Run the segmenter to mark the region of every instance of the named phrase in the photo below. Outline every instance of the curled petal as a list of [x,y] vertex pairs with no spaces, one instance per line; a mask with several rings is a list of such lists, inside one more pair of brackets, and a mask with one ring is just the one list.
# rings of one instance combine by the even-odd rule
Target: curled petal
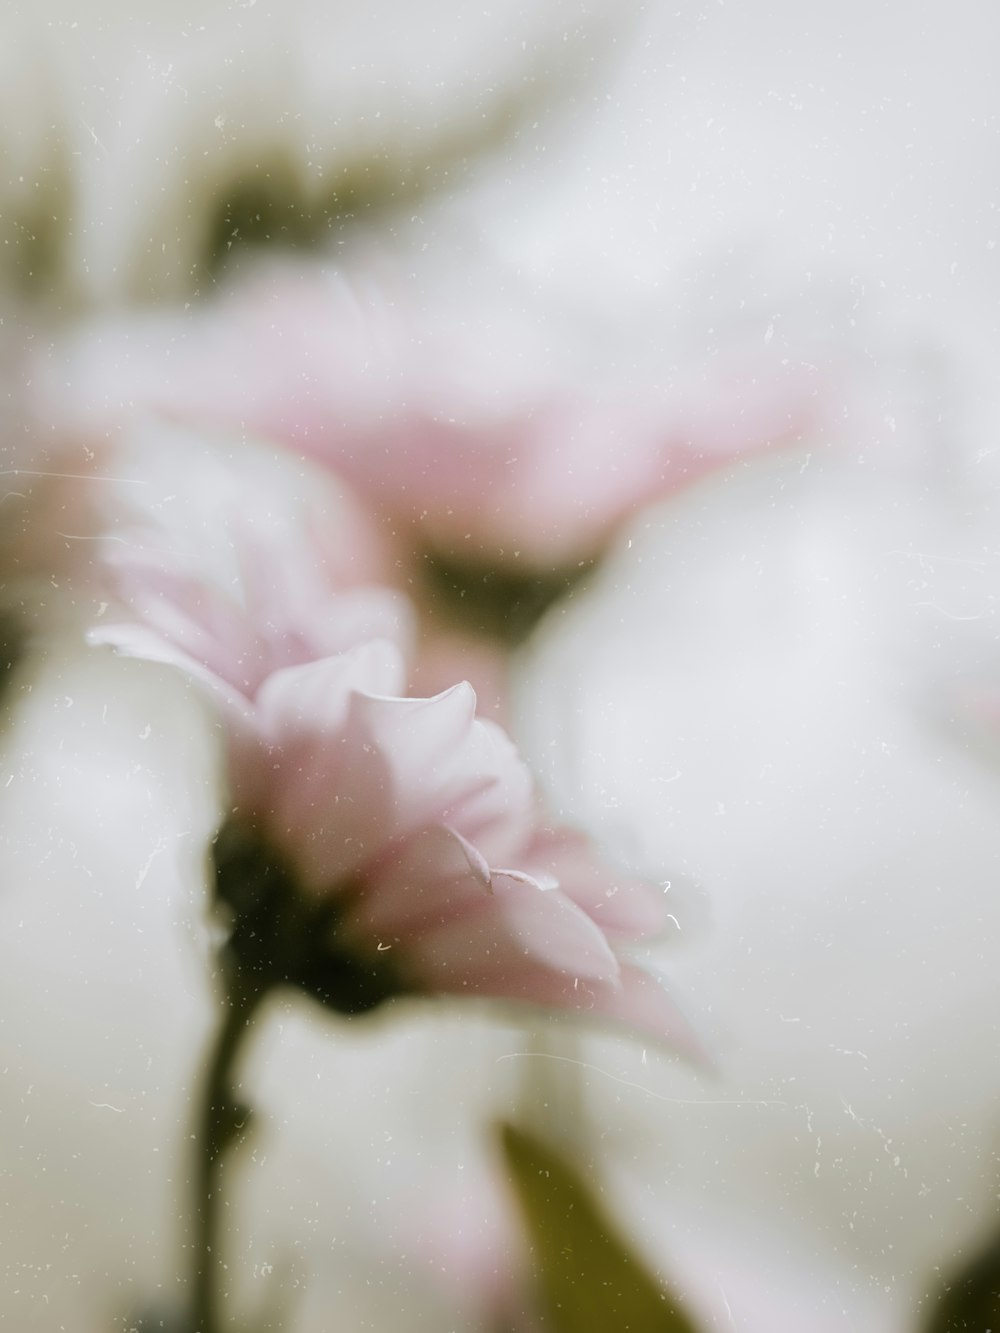
[[[169,553],[150,545],[143,546],[139,535],[127,548],[110,548],[104,555],[105,565],[112,574],[117,596],[128,608],[134,620],[162,641],[163,647],[158,651],[150,637],[148,651],[140,653],[133,648],[119,650],[170,662],[195,675],[206,673],[245,693],[248,681],[263,678],[271,664],[261,653],[262,646],[241,609],[193,570],[187,569]],[[91,642],[111,642],[104,627],[96,627],[91,636]]]
[[383,850],[391,830],[389,807],[391,785],[388,765],[379,750],[350,745],[345,729],[351,701],[358,689],[399,687],[405,674],[402,660],[393,643],[375,642],[338,657],[278,671],[267,680],[256,698],[257,737],[230,764],[235,801],[246,813],[264,821],[273,837],[297,863],[305,890],[321,893]]
[[194,660],[173,641],[165,638],[146,625],[132,622],[111,622],[94,627],[87,632],[87,642],[94,646],[106,646],[123,655],[179,667],[214,687],[219,679],[209,668]]
[[509,854],[522,840],[531,822],[531,779],[510,741],[499,728],[475,718],[475,693],[466,682],[430,699],[389,699],[360,694],[353,697],[344,737],[347,747],[358,754],[379,753],[387,766],[393,837],[403,837],[419,828],[438,823],[447,824],[476,845],[489,861]]
[[417,700],[382,696],[372,691],[402,687],[403,666],[392,644],[376,643],[328,661],[277,672],[262,686],[256,701],[264,749],[256,767],[266,764],[272,771],[268,805],[259,805],[255,813],[269,821],[274,834],[297,860],[309,891],[322,892],[425,827],[448,822],[464,837],[480,834],[525,817],[530,807],[530,781],[503,735],[474,720],[475,696],[464,684],[431,699]]
[[297,736],[325,737],[327,733],[340,733],[347,723],[352,696],[360,691],[390,694],[404,686],[405,669],[401,653],[391,641],[375,640],[340,655],[285,668],[271,674],[258,691],[255,701],[263,734],[283,743]]

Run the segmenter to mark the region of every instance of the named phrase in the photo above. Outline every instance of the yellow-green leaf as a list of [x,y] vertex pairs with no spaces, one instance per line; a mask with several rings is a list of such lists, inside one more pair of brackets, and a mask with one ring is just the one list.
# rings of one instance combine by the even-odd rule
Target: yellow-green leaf
[[663,1285],[627,1247],[576,1170],[538,1138],[511,1124],[501,1125],[501,1145],[521,1210],[535,1264],[542,1305],[551,1333],[694,1333],[696,1327]]

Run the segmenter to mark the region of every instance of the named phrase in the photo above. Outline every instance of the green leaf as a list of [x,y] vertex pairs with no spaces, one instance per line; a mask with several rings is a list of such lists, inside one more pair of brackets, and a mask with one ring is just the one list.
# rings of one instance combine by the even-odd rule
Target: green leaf
[[695,1326],[666,1290],[620,1238],[584,1182],[564,1160],[536,1137],[510,1124],[501,1125],[501,1145],[519,1203],[535,1261],[543,1308],[552,1333],[681,1333],[695,1333]]
[[967,1263],[951,1275],[936,1299],[933,1309],[923,1326],[925,1333],[959,1333],[1000,1328],[1000,1234],[994,1234],[986,1245]]

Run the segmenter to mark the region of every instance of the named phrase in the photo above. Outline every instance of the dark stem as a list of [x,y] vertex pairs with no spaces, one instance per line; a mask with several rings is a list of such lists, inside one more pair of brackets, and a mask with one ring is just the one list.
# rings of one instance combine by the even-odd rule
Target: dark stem
[[191,1333],[222,1333],[226,1326],[223,1310],[222,1273],[222,1167],[227,1148],[242,1135],[250,1112],[233,1094],[233,1074],[243,1043],[266,988],[242,984],[238,973],[227,990],[227,1006],[213,1045],[202,1086],[196,1131],[195,1200],[191,1297]]

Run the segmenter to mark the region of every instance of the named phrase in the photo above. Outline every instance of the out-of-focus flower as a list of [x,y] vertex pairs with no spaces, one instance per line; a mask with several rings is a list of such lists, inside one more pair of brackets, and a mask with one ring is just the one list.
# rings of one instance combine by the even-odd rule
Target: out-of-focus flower
[[230,777],[234,813],[217,856],[221,893],[251,924],[235,948],[250,950],[255,968],[269,965],[258,955],[259,913],[275,911],[274,893],[297,895],[306,905],[315,952],[280,959],[286,977],[341,1011],[360,1012],[400,993],[476,994],[580,1011],[626,1023],[663,1039],[692,1046],[685,1025],[663,991],[645,972],[617,958],[615,940],[644,933],[661,922],[665,911],[652,888],[628,884],[581,861],[582,844],[539,832],[530,778],[505,734],[492,723],[475,719],[475,694],[465,683],[431,699],[402,699],[405,665],[392,645],[375,643],[343,656],[279,671],[264,682],[255,699],[253,728],[234,733]]
[[592,64],[596,34],[608,21],[606,0],[550,0],[527,8],[517,0],[504,0],[472,16],[453,0],[435,0],[409,12],[391,0],[364,7],[296,0],[289,5],[151,4],[134,11],[107,0],[96,0],[82,17],[73,6],[50,0],[40,6],[12,8],[0,18],[0,151],[8,165],[0,182],[2,268],[33,289],[100,302],[154,298],[196,291],[208,270],[244,239],[308,243],[335,234],[365,205],[391,206],[440,181],[493,146],[524,114]]
[[88,636],[93,644],[107,643],[127,654],[171,663],[212,684],[219,693],[234,700],[252,701],[259,686],[278,668],[333,655],[373,638],[408,637],[410,612],[403,596],[381,587],[345,588],[326,580],[312,558],[318,552],[289,532],[263,534],[258,526],[244,526],[237,521],[239,584],[227,590],[204,577],[187,553],[154,547],[146,533],[124,533],[125,547],[110,547],[105,557],[117,596],[133,617],[95,627]]
[[[133,523],[107,534],[100,553],[106,584],[117,608],[89,631],[91,643],[106,643],[127,654],[170,663],[205,682],[238,713],[246,713],[260,685],[277,669],[335,655],[375,637],[409,643],[413,618],[405,596],[384,586],[392,558],[361,506],[342,490],[319,485],[306,505],[271,504],[265,485],[224,460],[190,448],[185,456],[213,531],[186,533],[156,506],[133,504]],[[170,440],[178,454],[184,441]]]
[[232,426],[240,424],[324,461],[348,478],[393,525],[448,560],[487,570],[499,566],[526,573],[574,567],[595,557],[637,508],[678,491],[738,458],[789,441],[803,425],[803,402],[745,394],[738,407],[731,384],[686,400],[655,382],[625,389],[603,384],[579,338],[544,311],[504,308],[484,313],[481,298],[423,300],[420,285],[380,258],[360,257],[354,271],[281,266],[264,270],[213,306],[199,312],[89,325],[58,349],[44,379],[45,391],[65,411],[102,429],[140,406],[183,421]]
[[[617,945],[655,931],[666,917],[658,891],[597,867],[581,838],[542,829],[527,771],[501,729],[475,717],[475,692],[465,683],[429,699],[405,699],[406,667],[396,639],[405,641],[409,625],[406,600],[386,588],[350,586],[370,565],[349,563],[351,525],[338,533],[324,570],[322,534],[307,530],[297,543],[279,519],[252,522],[228,504],[235,491],[213,490],[213,509],[228,552],[227,572],[207,570],[204,556],[155,525],[121,534],[106,552],[130,618],[95,627],[90,637],[127,653],[173,664],[207,687],[225,725],[232,818],[217,851],[222,895],[244,920],[252,918],[256,968],[278,970],[348,1012],[406,990],[507,996],[554,1007],[584,1010],[686,1042],[684,1024],[656,981],[615,953]],[[268,909],[283,913],[282,894],[302,903],[315,934],[291,956],[273,956],[274,939],[261,925],[255,892],[263,886]]]

